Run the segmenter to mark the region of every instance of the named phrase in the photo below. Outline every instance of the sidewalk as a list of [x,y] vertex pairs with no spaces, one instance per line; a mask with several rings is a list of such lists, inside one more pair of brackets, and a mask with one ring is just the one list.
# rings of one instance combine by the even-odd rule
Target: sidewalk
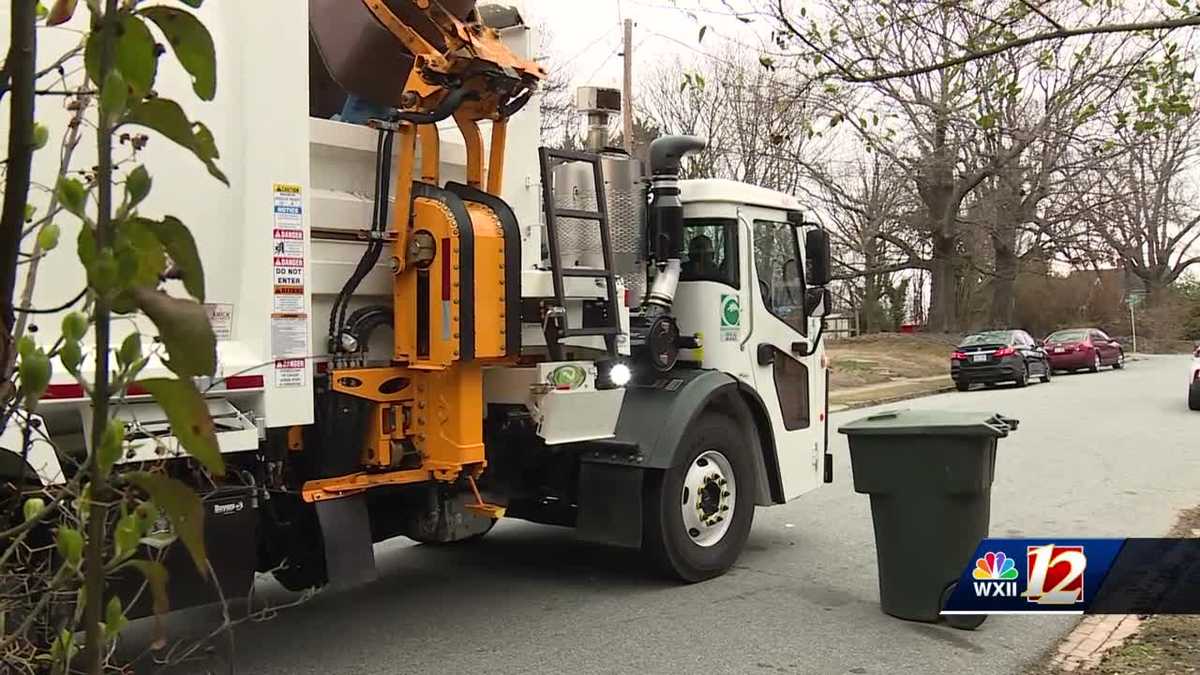
[[834,412],[886,403],[952,390],[954,386],[949,374],[917,378],[898,378],[893,381],[850,388],[833,389],[830,393],[830,413]]

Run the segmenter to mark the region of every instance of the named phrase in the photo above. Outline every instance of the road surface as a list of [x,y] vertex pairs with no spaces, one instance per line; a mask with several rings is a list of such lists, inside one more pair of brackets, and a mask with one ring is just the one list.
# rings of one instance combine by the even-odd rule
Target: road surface
[[[1074,624],[1070,617],[996,616],[974,633],[894,619],[879,611],[872,528],[867,497],[853,493],[845,438],[835,432],[836,482],[785,506],[758,510],[747,548],[735,569],[720,579],[687,587],[664,582],[645,573],[636,554],[576,543],[568,530],[506,520],[478,546],[440,547],[391,542],[376,548],[383,579],[365,589],[321,596],[270,621],[237,631],[236,672],[267,674],[482,673],[1016,673],[1035,661]],[[1165,534],[1178,511],[1200,502],[1200,416],[1185,406],[1185,357],[1151,357],[1121,370],[1058,377],[1048,385],[954,393],[885,406],[997,411],[1021,420],[1021,429],[1000,444],[992,507],[993,536],[1151,536]],[[265,597],[277,602],[291,597],[272,583],[259,582]],[[835,427],[876,410],[864,409],[833,415]]]

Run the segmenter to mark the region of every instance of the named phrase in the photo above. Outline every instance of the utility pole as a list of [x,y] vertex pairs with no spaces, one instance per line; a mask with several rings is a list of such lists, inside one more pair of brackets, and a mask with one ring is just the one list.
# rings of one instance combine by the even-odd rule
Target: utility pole
[[632,53],[633,47],[632,43],[633,25],[633,20],[627,17],[624,21],[623,76],[623,94],[622,98],[623,114],[623,126],[624,148],[626,152],[632,155],[633,151],[632,71]]

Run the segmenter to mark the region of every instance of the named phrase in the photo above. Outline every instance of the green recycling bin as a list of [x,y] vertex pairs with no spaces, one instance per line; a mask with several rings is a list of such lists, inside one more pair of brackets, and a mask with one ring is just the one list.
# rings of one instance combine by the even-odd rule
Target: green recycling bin
[[[881,607],[884,612],[903,619],[935,622],[977,546],[989,532],[990,498],[998,440],[1017,428],[1018,421],[993,413],[928,410],[891,410],[866,417],[840,427],[839,432],[848,435],[855,492],[869,494],[876,542]],[[987,615],[947,616],[950,625],[968,629],[977,627]]]

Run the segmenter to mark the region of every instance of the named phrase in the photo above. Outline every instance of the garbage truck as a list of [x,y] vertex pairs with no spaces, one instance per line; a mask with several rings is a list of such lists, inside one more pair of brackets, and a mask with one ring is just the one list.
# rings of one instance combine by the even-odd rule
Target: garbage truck
[[[376,576],[372,544],[398,536],[437,545],[477,540],[502,517],[572,527],[582,540],[638,549],[663,572],[690,583],[728,571],[745,544],[757,507],[786,503],[833,479],[828,443],[828,366],[821,334],[830,301],[830,239],[793,196],[729,180],[681,177],[702,138],[662,136],[639,159],[609,145],[608,117],[620,107],[620,91],[584,87],[577,102],[590,130],[584,151],[539,147],[538,87],[546,73],[531,56],[532,34],[517,9],[462,0],[310,0],[280,12],[261,2],[207,3],[198,11],[214,35],[219,62],[217,101],[188,111],[213,131],[231,187],[198,178],[186,153],[153,140],[143,151],[157,183],[145,207],[189,222],[206,268],[208,314],[218,341],[218,374],[202,384],[228,474],[213,482],[174,441],[164,412],[135,387],[118,413],[129,432],[118,472],[153,462],[178,463],[205,496],[208,551],[226,594],[246,593],[257,571],[270,571],[288,589],[360,583]],[[4,470],[52,487],[74,470],[64,453],[84,451],[92,410],[80,383],[57,372],[36,412],[48,440],[36,440],[21,468],[19,429],[3,431]],[[47,258],[33,305],[52,306],[85,285],[69,246]],[[342,117],[350,96],[378,112],[363,121]],[[114,323],[114,345],[130,330],[155,331],[147,320]],[[70,47],[73,34],[48,32],[42,51]],[[69,111],[42,108],[49,129],[64,130]],[[36,316],[41,339],[52,338],[61,315]],[[39,152],[34,175],[52,178],[57,158]],[[187,74],[162,69],[159,82],[188,87]],[[153,361],[142,376],[165,369]]]

